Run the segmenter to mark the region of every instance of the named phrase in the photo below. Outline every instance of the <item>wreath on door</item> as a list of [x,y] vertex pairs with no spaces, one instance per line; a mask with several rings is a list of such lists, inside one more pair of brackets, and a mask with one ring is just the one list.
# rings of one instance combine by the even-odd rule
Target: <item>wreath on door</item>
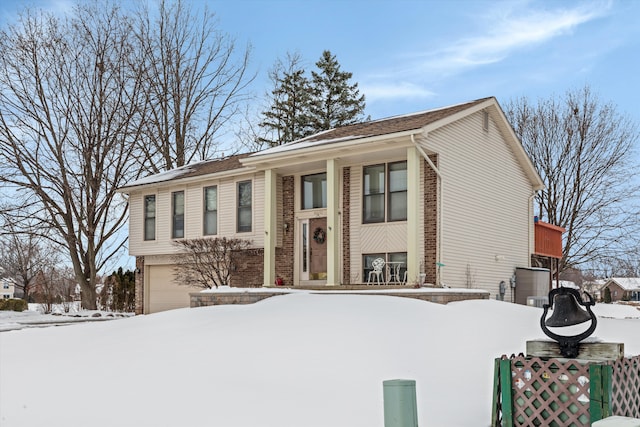
[[316,243],[321,244],[325,243],[326,236],[326,232],[321,228],[319,227],[314,230],[313,239]]

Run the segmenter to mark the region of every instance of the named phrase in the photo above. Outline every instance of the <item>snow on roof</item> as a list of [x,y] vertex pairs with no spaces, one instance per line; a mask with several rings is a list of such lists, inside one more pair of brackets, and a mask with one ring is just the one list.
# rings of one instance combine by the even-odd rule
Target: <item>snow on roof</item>
[[127,184],[126,187],[132,187],[167,181],[174,179],[186,174],[192,170],[192,165],[185,165],[185,166],[155,174],[139,179]]
[[614,282],[618,285],[625,290],[629,291],[630,290],[640,290],[640,278],[610,278],[609,281],[613,281]]
[[242,168],[244,166],[240,163],[240,159],[247,157],[250,153],[244,153],[216,159],[205,160],[194,163],[139,179],[128,184],[119,189],[122,190],[134,187],[165,182],[183,178],[188,178],[198,176],[214,174]]

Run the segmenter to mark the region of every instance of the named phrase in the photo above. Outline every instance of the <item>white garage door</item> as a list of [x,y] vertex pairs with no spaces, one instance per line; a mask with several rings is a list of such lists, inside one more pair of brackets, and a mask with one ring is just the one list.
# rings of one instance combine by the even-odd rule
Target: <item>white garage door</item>
[[148,267],[148,285],[146,289],[148,306],[145,309],[145,314],[168,310],[177,308],[190,307],[190,302],[189,293],[194,292],[198,292],[196,288],[185,286],[179,286],[173,282],[174,271],[172,266],[162,265],[153,265]]

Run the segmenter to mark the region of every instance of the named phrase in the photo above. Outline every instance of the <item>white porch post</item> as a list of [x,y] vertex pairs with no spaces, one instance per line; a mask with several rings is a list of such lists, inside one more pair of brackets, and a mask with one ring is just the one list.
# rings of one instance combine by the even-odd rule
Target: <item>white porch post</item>
[[327,285],[338,285],[341,283],[339,270],[340,264],[339,235],[340,237],[339,226],[339,166],[337,160],[331,159],[326,163],[327,185],[327,280]]
[[407,150],[407,268],[408,282],[418,278],[419,270],[419,243],[423,237],[418,235],[419,225],[419,204],[422,199],[420,192],[420,155],[415,147],[409,147]]
[[265,230],[264,241],[264,266],[263,287],[275,284],[275,266],[276,244],[276,181],[277,175],[274,170],[270,169],[265,170],[264,212],[264,226]]

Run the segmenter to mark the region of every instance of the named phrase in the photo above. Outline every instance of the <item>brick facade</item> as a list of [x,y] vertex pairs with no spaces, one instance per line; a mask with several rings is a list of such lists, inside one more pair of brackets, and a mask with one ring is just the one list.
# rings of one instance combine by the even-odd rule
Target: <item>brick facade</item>
[[264,259],[264,250],[260,248],[261,249],[250,249],[242,250],[240,255],[236,257],[232,270],[230,285],[233,287],[243,288],[252,287],[260,287],[263,283]]
[[351,167],[343,167],[343,183],[342,187],[343,191],[342,210],[342,253],[343,271],[342,284],[351,285],[351,261],[350,234],[350,190],[351,186],[350,182],[351,172]]
[[[426,275],[425,282],[435,284],[437,268],[436,263],[437,259],[438,219],[438,176],[425,160],[424,163],[424,244],[425,250],[423,264],[424,272]],[[437,155],[430,155],[429,158],[437,168],[438,165],[438,159]]]
[[282,232],[282,246],[276,249],[276,277],[282,278],[284,286],[293,286],[294,274],[294,239],[295,235],[294,230],[294,176],[284,176],[282,179],[282,198],[283,220],[283,228],[286,224],[286,228]]

